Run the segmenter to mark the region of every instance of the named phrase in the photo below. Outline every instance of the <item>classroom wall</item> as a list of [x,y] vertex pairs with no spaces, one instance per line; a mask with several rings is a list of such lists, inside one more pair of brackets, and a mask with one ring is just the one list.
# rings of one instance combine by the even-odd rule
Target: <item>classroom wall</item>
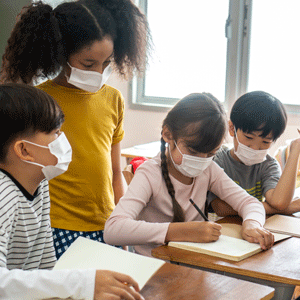
[[23,7],[29,4],[31,2],[28,0],[1,0],[0,3],[0,57],[2,58],[6,44],[16,20],[16,17]]
[[[121,91],[125,99],[125,120],[124,125],[125,133],[125,137],[122,143],[122,148],[130,147],[137,144],[145,143],[155,141],[160,139],[161,124],[167,112],[165,112],[134,110],[129,108],[130,99],[129,86],[128,82],[120,79],[116,75],[112,75],[108,82],[108,83]],[[0,55],[2,57],[7,41],[16,19],[16,15],[20,12],[21,8],[29,3],[29,0],[0,0]],[[300,115],[289,116],[289,121],[287,129],[283,135],[271,149],[271,155],[280,146],[284,144],[285,140],[294,138],[298,136],[297,128],[300,128]]]
[[[115,75],[112,75],[109,80],[108,83],[121,91],[125,99],[125,120],[124,122],[125,136],[122,142],[122,148],[130,147],[135,145],[159,140],[160,138],[161,125],[166,114],[166,112],[147,111],[135,110],[129,108],[130,99],[129,86],[128,82],[122,80]],[[274,154],[274,153],[278,147],[284,145],[286,140],[295,138],[299,136],[296,128],[300,128],[300,115],[290,115],[288,121],[288,125],[286,130],[283,134],[270,149],[270,154]],[[125,160],[122,160],[122,165],[125,166]],[[231,142],[230,137],[227,142]]]

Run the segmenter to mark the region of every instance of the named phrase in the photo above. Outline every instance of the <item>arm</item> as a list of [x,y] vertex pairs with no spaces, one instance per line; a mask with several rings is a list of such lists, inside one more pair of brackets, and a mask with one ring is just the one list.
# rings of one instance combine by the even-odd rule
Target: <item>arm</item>
[[261,249],[267,249],[271,247],[274,242],[274,238],[272,234],[268,231],[263,228],[265,220],[265,211],[263,205],[255,198],[251,196],[244,190],[238,185],[231,180],[223,171],[218,173],[220,174],[213,181],[211,187],[212,192],[220,197],[239,214],[243,219],[243,227],[242,232],[243,238],[251,242],[260,243]]
[[[39,270],[25,271],[17,269],[13,270],[9,270],[0,266],[0,299],[14,299],[33,300],[53,298],[92,299],[113,299],[110,297],[117,296],[119,298],[131,300],[141,300],[143,299],[138,292],[139,290],[138,284],[130,277],[120,273],[104,270],[59,270]],[[130,289],[131,285],[134,289]]]
[[288,207],[283,210],[279,210],[274,208],[267,203],[269,202],[263,202],[264,207],[267,215],[275,214],[279,214],[292,215],[292,214],[300,211],[300,198],[296,198],[291,201],[291,202],[288,206]]
[[112,169],[113,175],[112,183],[114,192],[114,199],[116,205],[124,194],[124,187],[122,178],[121,161],[120,162],[121,156],[121,148],[120,143],[118,143],[113,145],[112,144],[111,151]]
[[[191,241],[204,242],[217,240],[220,234],[221,225],[211,222],[193,222],[171,223],[173,214],[171,206],[171,200],[169,195],[165,190],[165,185],[161,178],[161,171],[157,168],[152,168],[151,163],[144,163],[138,170],[132,180],[125,195],[120,201],[109,218],[105,225],[104,234],[105,241],[110,244],[127,245],[163,244],[169,240],[178,241]],[[143,210],[149,203],[152,198],[151,204],[147,208],[147,213]],[[139,216],[142,211],[144,216],[139,221]]]
[[238,215],[238,213],[228,204],[224,201],[218,198],[214,198],[216,199],[212,200],[211,205],[214,211],[217,215],[221,217],[225,217],[231,215]]
[[266,201],[271,207],[280,211],[287,209],[292,200],[294,193],[297,174],[299,161],[300,149],[300,138],[299,138],[292,141],[290,148],[290,153],[282,174],[275,188],[276,189],[271,189],[267,191],[265,195]]

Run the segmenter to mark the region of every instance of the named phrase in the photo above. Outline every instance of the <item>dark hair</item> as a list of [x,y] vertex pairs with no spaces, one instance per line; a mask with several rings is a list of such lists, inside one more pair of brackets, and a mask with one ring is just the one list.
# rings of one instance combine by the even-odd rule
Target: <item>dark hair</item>
[[[226,132],[227,124],[225,111],[221,103],[213,96],[207,93],[198,94],[198,92],[185,97],[176,104],[168,113],[163,123],[163,127],[166,126],[172,134],[174,140],[176,141],[180,138],[185,138],[186,145],[198,152],[207,153],[215,149],[222,141]],[[161,137],[161,162],[162,174],[166,184],[169,193],[172,199],[174,215],[173,222],[184,222],[184,215],[182,209],[177,201],[175,197],[175,191],[170,179],[167,164],[167,160],[165,152],[166,149],[165,142]]]
[[25,83],[30,83],[35,76],[47,77],[53,77],[65,66],[70,56],[96,41],[100,41],[106,37],[110,37],[114,42],[114,50],[113,57],[115,65],[121,75],[131,75],[134,69],[142,72],[146,62],[146,55],[150,39],[150,33],[146,18],[130,0],[81,0],[60,4],[54,9],[49,5],[39,2],[31,4],[22,14],[11,34],[2,60],[3,66],[1,73],[2,80],[14,82],[21,80]]
[[60,127],[64,121],[64,115],[57,103],[50,95],[38,89],[28,85],[14,83],[0,84],[0,121],[1,135],[0,162],[4,162],[6,158],[9,145],[16,139],[22,137],[30,136],[38,132],[43,132],[48,133]]
[[287,122],[287,115],[283,104],[275,97],[263,91],[254,91],[242,95],[234,104],[231,111],[230,118],[236,130],[240,128],[243,132],[250,133],[254,131],[262,131],[261,137],[267,137],[271,132],[274,142],[284,132]]

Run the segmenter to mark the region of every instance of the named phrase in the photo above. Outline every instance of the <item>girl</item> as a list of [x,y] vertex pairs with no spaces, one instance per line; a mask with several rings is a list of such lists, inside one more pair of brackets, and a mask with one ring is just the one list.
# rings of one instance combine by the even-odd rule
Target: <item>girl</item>
[[134,69],[142,71],[145,60],[148,37],[148,27],[144,16],[130,0],[80,0],[75,2],[63,3],[54,9],[40,2],[29,6],[13,30],[4,55],[2,78],[6,81],[21,81],[29,84],[35,79],[52,76],[57,76],[37,87],[54,97],[62,108],[66,116],[66,121],[62,128],[68,138],[73,149],[73,160],[68,171],[50,182],[51,209],[51,222],[53,229],[57,258],[59,257],[78,236],[82,235],[102,242],[104,225],[115,205],[123,194],[122,174],[120,164],[120,142],[123,138],[124,101],[119,91],[104,84],[111,72],[111,65],[122,75],[130,75]]
[[222,197],[225,201],[235,209],[243,219],[243,237],[250,242],[260,243],[262,249],[269,249],[273,243],[273,235],[262,227],[265,221],[265,212],[261,203],[233,182],[212,160],[216,152],[221,146],[226,130],[226,117],[223,109],[219,101],[209,94],[191,94],[178,102],[168,114],[163,123],[161,143],[161,153],[138,168],[125,196],[121,199],[105,225],[104,236],[106,242],[111,244],[130,245],[137,245],[134,250],[138,253],[150,256],[152,247],[172,241],[208,242],[215,241],[219,238],[221,225],[211,222],[204,222],[202,217],[188,199],[192,199],[200,209],[204,210],[207,192],[209,190]]
[[[61,110],[52,97],[42,91],[28,85],[12,84],[0,85],[0,127],[3,129],[0,136],[0,261],[0,299],[46,299],[50,298],[95,299],[110,299],[114,297],[131,300],[141,300],[136,282],[128,276],[114,272],[95,270],[59,270],[49,271],[55,264],[56,260],[49,216],[50,204],[48,182],[45,178],[49,180],[66,170],[71,159],[72,150],[64,134],[59,131],[64,120],[64,116]],[[135,289],[131,289],[127,284],[133,285]]]

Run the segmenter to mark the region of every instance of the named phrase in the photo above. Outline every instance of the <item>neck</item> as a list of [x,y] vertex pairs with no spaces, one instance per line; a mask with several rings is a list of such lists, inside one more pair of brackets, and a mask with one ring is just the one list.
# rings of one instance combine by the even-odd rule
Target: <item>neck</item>
[[[32,195],[34,195],[34,194],[38,187],[40,183],[44,178],[45,177],[41,174],[42,175],[37,175],[32,168],[29,168],[22,165],[17,167],[13,165],[10,165],[0,164],[0,168],[6,171],[12,175],[23,187],[26,191]],[[43,172],[38,172],[41,173]]]
[[59,75],[53,79],[53,81],[55,84],[69,88],[73,88],[78,89],[78,88],[68,83],[67,79],[65,75],[66,73],[64,69],[63,69]]

